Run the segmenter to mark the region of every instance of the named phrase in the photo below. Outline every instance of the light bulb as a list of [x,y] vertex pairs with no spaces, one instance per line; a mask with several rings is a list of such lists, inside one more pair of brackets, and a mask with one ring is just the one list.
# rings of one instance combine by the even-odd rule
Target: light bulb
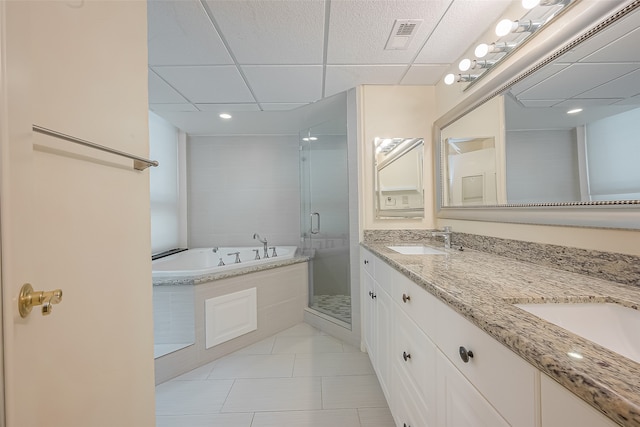
[[489,50],[489,45],[482,43],[476,47],[475,52],[474,52],[476,57],[478,58],[482,58],[488,54]]
[[511,32],[512,32],[514,28],[514,23],[517,29],[517,24],[516,24],[512,21],[508,19],[502,19],[496,26],[495,31],[496,35],[500,37],[505,36]]
[[470,59],[464,58],[466,59],[461,60],[458,67],[460,71],[466,71],[470,69],[471,65],[472,64]]
[[447,85],[450,85],[454,83],[456,79],[456,77],[454,74],[450,73],[451,74],[447,74],[444,79],[444,83]]
[[540,4],[540,0],[522,0],[522,6],[526,9],[532,9]]

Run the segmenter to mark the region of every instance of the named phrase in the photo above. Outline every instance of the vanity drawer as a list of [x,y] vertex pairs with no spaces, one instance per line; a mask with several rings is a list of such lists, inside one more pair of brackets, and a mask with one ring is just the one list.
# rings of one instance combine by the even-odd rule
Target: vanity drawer
[[396,308],[394,338],[391,357],[393,365],[415,384],[421,395],[430,408],[435,405],[436,359],[437,349],[432,342],[407,315]]
[[392,275],[393,289],[391,295],[393,300],[400,308],[404,312],[425,332],[427,336],[433,337],[436,330],[436,311],[435,307],[438,302],[436,298],[423,288],[410,280],[409,278],[394,270]]
[[[452,363],[500,413],[511,425],[533,427],[537,425],[538,413],[536,409],[536,384],[539,380],[539,374],[536,369],[510,350],[443,303],[437,303],[437,321],[440,326],[436,335],[436,344],[444,354]],[[467,362],[463,361],[465,349]]]

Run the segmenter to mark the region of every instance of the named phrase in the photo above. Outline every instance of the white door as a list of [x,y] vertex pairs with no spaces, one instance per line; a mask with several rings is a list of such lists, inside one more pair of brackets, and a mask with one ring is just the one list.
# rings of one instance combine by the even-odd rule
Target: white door
[[[154,425],[153,350],[150,257],[148,171],[132,171],[131,161],[32,132],[32,123],[144,157],[148,152],[147,104],[146,2],[96,1],[53,2],[0,2],[0,165],[0,208],[6,420],[6,427],[80,427],[121,426],[150,427]],[[25,319],[19,315],[17,299],[22,285],[28,282],[37,290],[63,289],[62,301],[45,317],[38,306]]]

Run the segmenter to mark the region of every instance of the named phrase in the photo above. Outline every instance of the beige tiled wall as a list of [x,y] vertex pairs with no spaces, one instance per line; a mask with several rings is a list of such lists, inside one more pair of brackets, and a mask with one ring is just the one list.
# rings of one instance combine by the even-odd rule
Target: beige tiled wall
[[[204,364],[293,326],[303,320],[303,312],[308,300],[308,267],[306,262],[206,283],[195,286],[195,309],[196,339],[194,345],[159,358],[155,360],[156,385]],[[209,349],[205,349],[204,300],[246,289],[257,287],[258,309],[258,329],[254,331]]]

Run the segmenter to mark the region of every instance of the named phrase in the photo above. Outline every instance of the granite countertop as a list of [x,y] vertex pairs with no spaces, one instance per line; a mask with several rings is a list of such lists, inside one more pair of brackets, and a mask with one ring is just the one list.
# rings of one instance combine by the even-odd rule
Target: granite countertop
[[226,270],[214,273],[192,277],[159,278],[153,279],[153,286],[173,285],[195,285],[242,275],[295,264],[309,261],[309,256],[296,255],[292,258],[282,259],[260,264]]
[[[640,364],[545,321],[512,305],[518,303],[563,302],[614,302],[637,309],[640,304],[640,288],[554,269],[468,249],[462,251],[433,246],[445,251],[447,255],[404,255],[388,249],[386,245],[406,245],[407,242],[362,243],[363,247],[369,250],[451,307],[466,318],[544,373],[551,377],[622,426],[640,426]],[[577,352],[583,355],[583,360],[568,357],[567,352]]]

